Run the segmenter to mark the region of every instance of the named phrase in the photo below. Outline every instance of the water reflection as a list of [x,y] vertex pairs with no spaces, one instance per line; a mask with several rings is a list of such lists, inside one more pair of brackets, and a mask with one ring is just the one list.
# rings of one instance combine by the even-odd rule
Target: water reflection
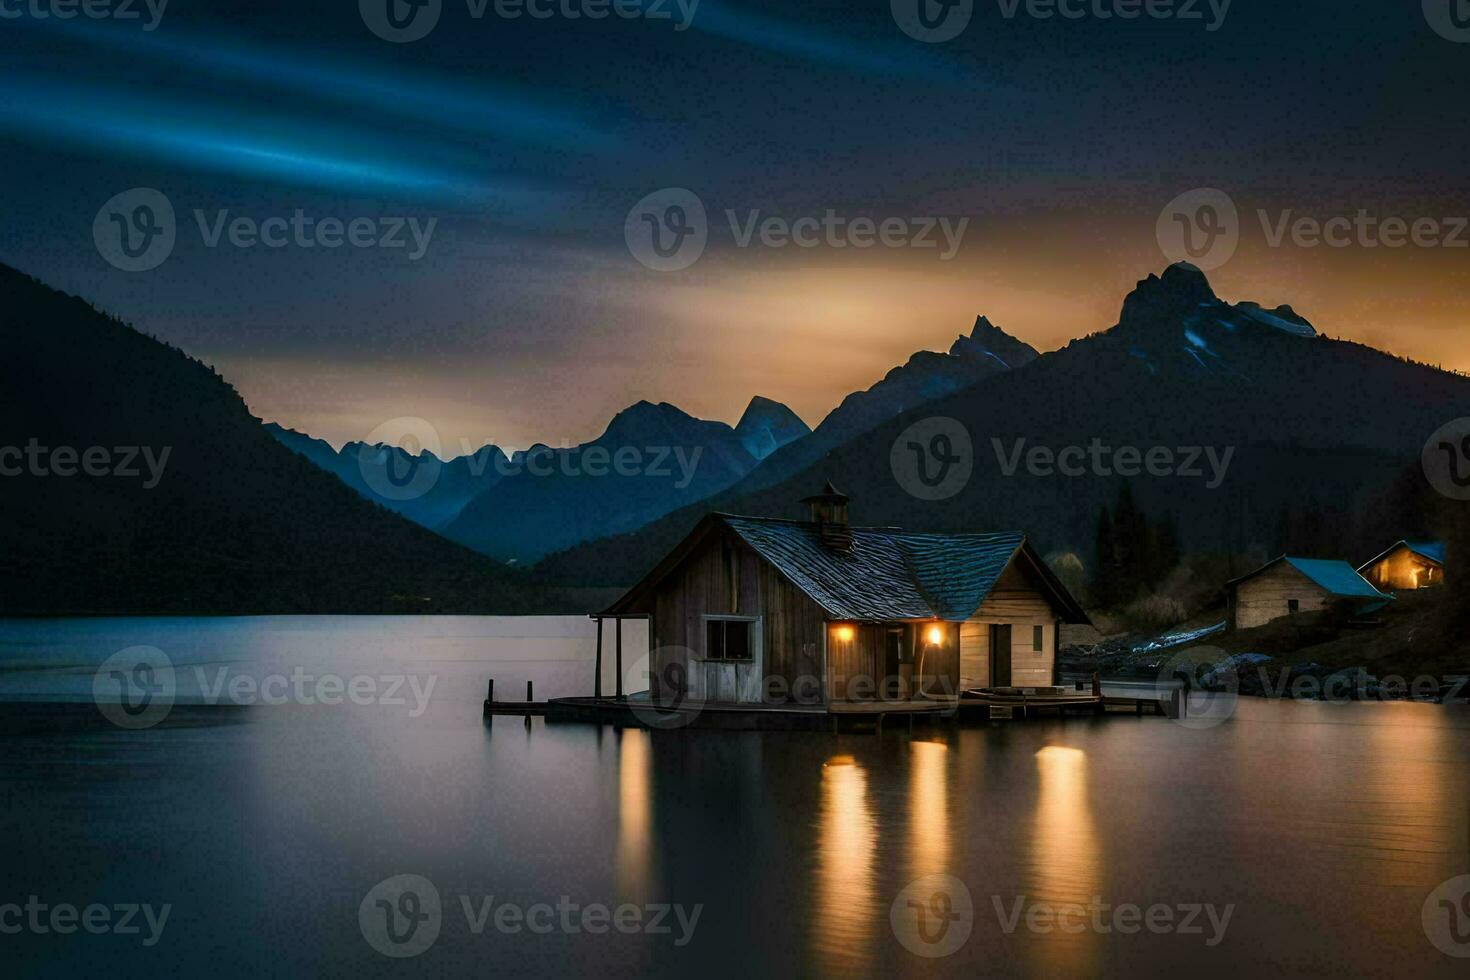
[[1457,773],[1444,761],[1445,728],[1429,723],[1418,705],[1398,704],[1384,706],[1385,719],[1368,726],[1369,757],[1355,767],[1367,799],[1353,802],[1351,816],[1354,824],[1363,819],[1361,843],[1384,852],[1383,875],[1388,884],[1409,887],[1421,879],[1426,868],[1434,868],[1443,854],[1460,843],[1461,828],[1448,808],[1444,786],[1452,785]]
[[830,757],[823,767],[818,847],[819,863],[817,909],[818,934],[815,947],[823,974],[863,974],[870,965],[872,929],[876,914],[873,905],[874,881],[874,854],[878,827],[868,796],[867,773],[849,754]]
[[951,834],[948,786],[949,746],[941,742],[915,741],[910,744],[909,824],[907,837],[908,851],[908,866],[914,877],[949,872]]
[[651,836],[652,751],[649,731],[627,729],[619,731],[618,786],[618,828],[616,848],[617,888],[623,901],[643,902],[651,899],[650,881],[653,856],[650,844]]
[[[1028,904],[1077,905],[1084,907],[1103,890],[1101,861],[1096,830],[1088,797],[1086,753],[1079,749],[1052,745],[1039,750],[1035,755],[1039,784],[1027,873]],[[1097,971],[1101,937],[1092,932],[1072,933],[1053,931],[1040,938],[1039,961],[1047,974],[1090,975]]]

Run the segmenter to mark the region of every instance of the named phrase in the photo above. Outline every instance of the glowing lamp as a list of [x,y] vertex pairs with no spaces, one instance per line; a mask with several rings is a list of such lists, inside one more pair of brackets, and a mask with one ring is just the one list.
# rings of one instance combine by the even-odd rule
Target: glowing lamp
[[836,638],[841,642],[850,642],[854,637],[854,629],[849,626],[839,626],[835,632]]
[[942,628],[936,625],[929,628],[926,635],[928,643],[935,645],[941,645],[944,640],[944,634]]

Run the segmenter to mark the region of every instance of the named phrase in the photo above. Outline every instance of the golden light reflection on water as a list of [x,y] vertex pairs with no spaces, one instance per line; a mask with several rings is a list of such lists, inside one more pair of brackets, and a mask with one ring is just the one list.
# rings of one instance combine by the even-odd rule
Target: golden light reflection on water
[[834,756],[823,766],[818,840],[817,955],[824,974],[862,974],[870,965],[872,935],[875,850],[878,824],[869,799],[866,771],[849,756]]
[[[1384,852],[1383,875],[1390,884],[1421,888],[1439,874],[1442,852],[1456,848],[1464,816],[1451,810],[1444,786],[1456,776],[1442,760],[1447,729],[1431,722],[1423,705],[1403,703],[1383,706],[1380,723],[1365,726],[1370,732],[1368,757],[1352,768],[1361,770],[1360,782],[1365,792],[1367,807],[1359,843]],[[1353,802],[1347,815],[1356,823],[1361,803]]]
[[948,784],[949,745],[939,742],[914,741],[910,746],[909,826],[907,835],[908,865],[915,877],[931,874],[949,872],[951,827],[950,822]]
[[[1096,830],[1088,798],[1086,754],[1080,749],[1049,745],[1035,754],[1039,783],[1026,879],[1028,906],[1040,903],[1086,905],[1101,892],[1102,870]],[[1090,932],[1074,934],[1054,931],[1038,937],[1040,961],[1048,973],[1089,974],[1095,972],[1102,937]]]
[[651,893],[650,880],[653,857],[651,845],[651,778],[652,766],[650,732],[626,728],[619,733],[618,827],[616,849],[616,870],[618,891],[624,900],[640,901],[648,899]]

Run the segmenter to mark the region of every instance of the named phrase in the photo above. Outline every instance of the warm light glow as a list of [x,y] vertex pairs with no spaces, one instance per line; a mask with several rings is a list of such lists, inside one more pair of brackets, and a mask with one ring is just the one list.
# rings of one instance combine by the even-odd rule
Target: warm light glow
[[[876,814],[869,799],[866,772],[850,755],[836,755],[828,759],[822,771],[817,844],[818,874],[816,884],[815,921],[821,924],[816,942],[819,964],[824,975],[865,976],[871,965],[869,946],[872,939],[872,924],[878,915],[879,904],[875,897],[875,860],[879,835]],[[880,904],[886,915],[888,898]]]
[[[1103,856],[1093,818],[1088,791],[1088,758],[1081,749],[1050,744],[1035,754],[1039,782],[1024,887],[1036,902],[1084,904],[1104,889]],[[1054,941],[1043,945],[1040,957],[1043,975],[1095,975],[1101,971],[1102,944],[1100,934],[1090,931],[1074,935],[1053,934]]]
[[850,642],[854,637],[854,629],[849,626],[841,626],[836,629],[835,634],[837,639],[841,642]]
[[620,733],[618,772],[618,815],[616,853],[617,882],[620,896],[632,900],[651,893],[650,869],[653,859],[651,843],[652,821],[651,809],[652,779],[651,737],[647,731],[625,730]]
[[944,640],[944,633],[941,627],[937,626],[931,626],[927,632],[927,642],[933,645],[941,645]]
[[910,774],[907,841],[909,853],[909,871],[915,875],[943,873],[949,869],[950,835],[951,831],[948,787],[949,746],[941,742],[916,741],[910,743]]

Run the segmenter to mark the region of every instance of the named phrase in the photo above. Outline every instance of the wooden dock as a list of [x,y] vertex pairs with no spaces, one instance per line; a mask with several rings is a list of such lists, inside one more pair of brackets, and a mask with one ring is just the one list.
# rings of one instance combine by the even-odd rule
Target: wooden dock
[[1105,715],[1122,713],[1176,717],[1183,702],[1178,693],[1157,690],[1082,692],[1068,698],[1015,696],[1004,700],[949,696],[937,698],[834,702],[829,704],[775,704],[674,701],[655,702],[644,693],[621,697],[568,697],[536,701],[529,683],[525,702],[495,701],[492,681],[484,705],[484,715],[544,716],[549,723],[584,723],[660,729],[685,728],[742,731],[762,730],[839,732],[860,729],[880,733],[885,726],[945,723],[968,724],[1062,716],[1070,714]]

